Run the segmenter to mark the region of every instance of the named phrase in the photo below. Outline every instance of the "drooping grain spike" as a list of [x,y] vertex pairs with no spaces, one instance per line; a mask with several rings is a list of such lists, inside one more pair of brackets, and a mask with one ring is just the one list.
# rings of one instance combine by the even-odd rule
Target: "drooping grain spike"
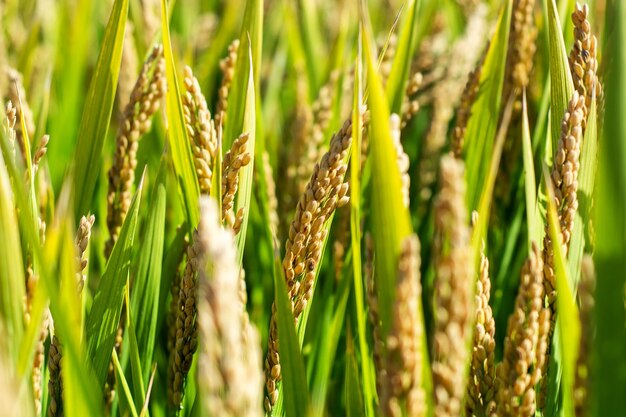
[[124,38],[117,91],[117,100],[118,110],[121,115],[125,111],[125,107],[128,99],[131,95],[137,78],[138,62],[137,50],[135,45],[134,36],[135,29],[132,22],[127,21],[124,34]]
[[145,63],[134,87],[129,101],[125,108],[123,116],[116,139],[116,147],[113,164],[108,173],[107,216],[107,224],[110,235],[105,247],[105,254],[108,259],[118,237],[122,224],[130,206],[132,191],[137,160],[136,156],[139,140],[150,128],[152,115],[157,111],[161,97],[164,95],[166,87],[165,74],[165,65],[162,46],[158,45],[153,48]]
[[[47,413],[48,417],[63,416],[64,410],[62,395],[63,390],[62,371],[62,345],[55,333],[52,337],[48,355],[48,369],[49,373],[48,390],[48,406]],[[88,258],[87,248],[91,234],[91,230],[95,221],[95,215],[90,215],[89,217],[83,216],[80,221],[74,242],[76,261],[77,294],[81,294],[84,287],[85,278],[84,271],[87,268]]]
[[234,213],[233,211],[235,196],[238,189],[240,170],[251,162],[251,157],[247,148],[247,144],[249,137],[249,133],[242,133],[233,143],[230,150],[226,153],[222,162],[222,220],[234,230],[236,225],[241,223],[241,218],[240,213]]
[[471,111],[479,90],[482,70],[489,46],[489,42],[485,49],[482,57],[469,75],[464,89],[462,94],[459,108],[457,109],[455,125],[453,129],[453,134],[451,144],[451,149],[456,158],[461,158],[463,149],[466,130],[468,122],[471,116]]
[[[323,225],[329,220],[336,208],[345,205],[348,201],[348,184],[343,181],[347,168],[346,158],[351,144],[352,122],[349,118],[331,140],[329,150],[315,166],[308,184],[298,203],[285,246],[285,255],[283,259],[283,268],[296,323],[312,297],[316,274],[327,232]],[[269,346],[265,366],[266,390],[265,409],[270,412],[278,397],[276,383],[281,379],[276,316],[276,308],[273,303],[270,325]]]
[[228,100],[230,87],[233,80],[235,68],[238,57],[239,39],[235,39],[229,46],[227,55],[224,59],[220,61],[220,68],[222,72],[222,79],[218,94],[218,100],[215,115],[215,126],[224,126],[226,121],[226,115],[228,107]]
[[379,393],[383,415],[393,417],[399,417],[405,415],[417,417],[426,415],[425,401],[426,397],[422,385],[422,348],[421,344],[424,330],[422,326],[419,300],[421,299],[419,241],[416,235],[412,235],[403,242],[398,262],[398,273],[396,283],[396,292],[397,296],[393,308],[393,325],[386,341],[385,369],[378,375],[382,380]]
[[186,66],[184,72],[184,80],[185,92],[183,96],[183,106],[185,122],[194,159],[195,167],[199,183],[201,194],[210,195],[211,191],[214,163],[216,155],[217,145],[217,135],[214,123],[207,107],[206,101],[201,91],[198,81],[194,76],[190,67]]
[[589,11],[587,4],[581,5],[576,2],[576,8],[571,17],[574,27],[574,42],[568,58],[571,73],[575,88],[579,95],[584,96],[583,121],[583,132],[586,126],[587,119],[594,91],[597,99],[600,100],[602,96],[602,87],[597,74],[598,67],[597,52],[597,37],[591,34],[591,25],[588,19]]
[[491,282],[489,274],[489,261],[485,253],[484,242],[480,257],[480,264],[475,305],[476,309],[476,320],[474,328],[472,355],[468,385],[468,394],[466,400],[466,413],[467,417],[492,416],[496,409],[495,396],[495,323],[491,308],[489,304],[491,287]]
[[204,412],[214,416],[224,416],[259,417],[263,414],[261,402],[263,381],[262,376],[260,341],[256,329],[250,325],[242,292],[245,294],[245,285],[237,261],[232,231],[221,226],[221,216],[214,201],[202,196],[200,203],[203,221],[207,222],[207,233],[202,235],[199,240],[204,247],[205,259],[198,271],[199,298],[198,305],[198,329],[201,346],[198,359],[198,385]]
[[533,61],[536,50],[535,42],[537,37],[537,30],[534,23],[534,14],[535,0],[513,0],[512,11],[508,43],[508,50],[506,64],[503,92],[503,100],[507,100],[513,91],[518,98],[523,89],[528,86],[533,65]]
[[536,399],[535,386],[540,382],[542,369],[545,364],[550,322],[550,310],[543,307],[544,290],[542,283],[542,262],[538,247],[534,242],[531,251],[522,269],[519,292],[516,298],[514,310],[509,318],[504,347],[504,356],[497,369],[498,388],[497,399],[498,406],[497,411],[499,417],[529,417],[534,416],[536,408]]
[[464,177],[464,164],[450,155],[446,155],[441,159],[440,176],[440,190],[435,202],[435,252],[434,327],[434,340],[432,368],[435,416],[458,416],[461,412],[466,391],[465,372],[469,359],[466,344],[471,331],[472,279],[470,236],[465,199],[466,188]]

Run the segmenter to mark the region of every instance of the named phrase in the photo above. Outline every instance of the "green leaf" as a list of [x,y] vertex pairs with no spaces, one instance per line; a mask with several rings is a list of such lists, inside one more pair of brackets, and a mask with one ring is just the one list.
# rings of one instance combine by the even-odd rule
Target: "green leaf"
[[118,358],[117,353],[113,351],[112,359],[114,366],[116,380],[116,384],[118,388],[118,390],[122,395],[119,396],[119,403],[121,412],[126,416],[129,412],[132,417],[138,417],[137,412],[133,400],[131,392]]
[[468,208],[472,210],[478,207],[479,197],[489,169],[488,160],[485,156],[491,155],[500,116],[501,100],[508,47],[509,30],[511,17],[512,0],[507,0],[501,10],[496,31],[491,41],[480,76],[480,87],[469,118],[466,133],[466,139],[464,143],[466,154],[466,176],[467,184],[472,184],[467,191]]
[[606,112],[599,157],[597,189],[595,195],[595,207],[594,219],[597,236],[594,257],[597,275],[595,322],[597,331],[594,344],[593,394],[592,401],[594,416],[619,416],[626,407],[626,397],[623,390],[626,385],[626,373],[617,370],[616,364],[622,364],[626,353],[626,327],[624,311],[624,289],[626,278],[626,234],[626,141],[626,118],[623,113],[626,106],[626,5],[622,0],[607,1],[606,26],[607,42],[603,55],[606,71]]
[[170,36],[167,9],[167,0],[161,0],[161,20],[167,83],[168,87],[166,95],[166,111],[168,126],[167,136],[175,173],[178,181],[183,206],[187,216],[188,227],[192,228],[196,226],[199,220],[198,200],[200,195],[198,182],[190,147],[190,143],[185,125],[180,89],[177,78],[177,72],[173,54]]
[[526,213],[528,232],[528,245],[529,251],[533,242],[541,242],[543,229],[538,210],[537,189],[534,165],[533,153],[530,135],[530,131],[528,119],[528,109],[526,95],[525,91],[523,95],[522,130],[523,164],[524,168],[525,197],[526,201]]
[[275,289],[275,300],[277,311],[277,321],[280,344],[281,369],[283,377],[281,385],[282,386],[286,417],[309,416],[311,411],[309,395],[306,378],[306,373],[298,339],[296,333],[294,322],[284,276],[282,272],[282,266],[277,257],[275,265],[274,281]]
[[358,51],[355,64],[354,93],[352,111],[352,135],[353,139],[352,143],[350,171],[351,188],[350,197],[350,221],[353,283],[356,308],[356,318],[358,330],[358,340],[361,364],[363,371],[362,390],[364,395],[364,399],[366,415],[373,416],[374,412],[373,406],[375,399],[375,383],[369,370],[374,368],[370,362],[370,357],[366,331],[367,315],[364,304],[364,295],[361,258],[361,162],[363,121],[361,116],[363,101],[363,90],[362,49],[361,37],[358,39]]
[[418,10],[420,6],[421,0],[409,0],[404,6],[406,9],[406,16],[398,42],[394,59],[389,77],[386,84],[386,93],[389,103],[390,112],[401,115],[402,105],[411,64],[417,44],[419,15]]
[[[249,0],[246,4],[237,55],[238,57],[235,68],[228,101],[227,117],[223,131],[223,149],[229,149],[234,139],[244,132],[244,121],[246,117],[247,106],[246,104],[249,87],[249,73],[254,73],[254,91],[260,91],[259,82],[263,33],[263,0]],[[251,56],[251,59],[243,59],[244,56]]]
[[[0,153],[0,253],[4,254],[0,258],[0,319],[4,327],[3,332],[6,336],[8,352],[8,358],[17,359],[19,348],[23,335],[24,324],[23,319],[23,303],[25,291],[24,284],[25,280],[23,269],[21,246],[17,218],[14,207],[13,194],[9,177],[4,160],[8,156],[5,152],[4,157]],[[1,141],[5,143],[4,134]]]
[[[132,387],[136,404],[132,404],[136,407],[141,406],[145,401],[145,386],[143,379],[142,371],[143,369],[139,349],[133,316],[130,308],[126,308],[126,313],[125,322],[127,323],[125,332],[128,336],[128,341],[131,370],[132,380]],[[124,301],[127,306],[130,305],[129,285],[127,283],[124,294]]]
[[75,219],[89,212],[102,158],[102,152],[110,121],[115,95],[120,67],[129,0],[115,0],[104,37],[103,44],[87,96],[83,111],[78,136],[78,140],[74,157],[75,164],[74,179],[74,195]]
[[[563,359],[563,380],[562,387],[564,416],[569,417],[574,417],[574,385],[579,342],[581,333],[578,313],[570,283],[569,271],[566,266],[565,256],[561,242],[562,236],[558,225],[560,224],[554,198],[554,192],[548,171],[544,168],[544,179],[547,185],[548,195],[548,217],[549,231],[553,248],[556,280],[558,297],[557,298],[557,319],[561,351]],[[554,391],[550,391],[554,396]]]
[[120,319],[125,288],[127,281],[132,253],[134,238],[138,220],[139,209],[145,174],[143,174],[125,220],[122,226],[119,238],[114,247],[94,297],[92,307],[86,321],[86,334],[89,358],[92,362],[99,386],[103,389],[112,352],[115,342],[115,338]]
[[361,385],[358,370],[359,372],[354,345],[354,341],[349,327],[348,326],[346,353],[345,388],[346,406],[346,415],[349,417],[359,417],[365,415],[365,410],[363,402],[363,397],[361,393]]
[[391,138],[389,123],[390,114],[380,78],[377,73],[372,52],[373,39],[367,31],[363,31],[363,45],[365,54],[369,93],[368,103],[370,111],[370,155],[372,174],[371,184],[372,196],[371,210],[373,235],[376,258],[376,286],[378,293],[379,309],[383,339],[388,334],[392,323],[392,307],[395,297],[395,280],[398,260],[402,241],[411,234],[411,228],[408,208],[404,206],[401,193],[402,186],[397,160],[397,154]]
[[567,109],[568,103],[573,94],[574,88],[562,31],[556,4],[554,0],[549,0],[548,9],[549,47],[550,51],[549,56],[549,65],[551,85],[551,136],[553,140],[557,140],[560,136],[562,117]]
[[248,50],[249,64],[250,69],[248,76],[247,89],[245,99],[244,117],[243,122],[242,131],[248,133],[248,142],[247,149],[250,154],[250,163],[242,168],[239,173],[240,179],[238,191],[235,206],[235,213],[243,208],[243,219],[240,230],[235,239],[238,255],[239,265],[242,262],[250,208],[251,195],[252,191],[255,156],[256,128],[256,111],[254,81],[253,74],[254,76],[251,50]]
[[138,261],[139,266],[134,281],[131,297],[131,312],[134,320],[133,326],[136,330],[137,341],[139,348],[139,356],[142,360],[142,383],[146,383],[149,377],[157,334],[157,321],[159,313],[159,306],[164,238],[166,203],[166,192],[163,183],[165,171],[165,165],[163,165],[152,193],[150,211],[144,233]]

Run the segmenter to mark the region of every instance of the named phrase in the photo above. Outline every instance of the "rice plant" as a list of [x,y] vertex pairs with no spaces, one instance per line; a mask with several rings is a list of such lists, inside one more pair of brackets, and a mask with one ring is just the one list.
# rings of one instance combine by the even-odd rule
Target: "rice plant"
[[0,7],[0,249],[0,416],[181,416],[587,417],[624,415],[626,407],[626,141],[626,5],[621,0],[500,0],[273,0],[127,0],[89,1],[3,0]]

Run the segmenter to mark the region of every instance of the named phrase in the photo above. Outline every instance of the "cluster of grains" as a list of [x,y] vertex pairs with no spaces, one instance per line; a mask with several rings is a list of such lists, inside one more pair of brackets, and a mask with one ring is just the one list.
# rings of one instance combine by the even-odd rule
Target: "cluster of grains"
[[456,158],[460,158],[462,154],[467,125],[471,115],[471,110],[478,93],[480,85],[480,79],[484,62],[489,48],[489,42],[485,49],[482,57],[469,75],[460,100],[460,104],[456,114],[456,119],[451,142],[451,149]]
[[226,223],[231,227],[236,234],[238,233],[243,219],[243,206],[235,214],[233,208],[235,195],[237,192],[239,181],[239,174],[241,169],[250,163],[251,159],[250,153],[247,150],[247,144],[249,137],[248,133],[243,133],[234,141],[229,151],[225,154],[222,165],[222,217]]
[[[309,182],[298,203],[285,246],[285,255],[282,263],[287,284],[294,318],[296,322],[312,297],[316,274],[327,232],[324,227],[337,207],[345,205],[348,201],[348,183],[343,182],[347,167],[347,155],[351,144],[352,122],[349,118],[331,140],[329,150],[315,166]],[[267,411],[271,410],[277,399],[276,383],[280,380],[280,365],[275,305],[273,305],[270,327],[268,355],[265,362],[265,371],[267,395],[265,405]]]
[[[579,95],[575,90],[561,122],[561,133],[558,143],[551,174],[552,184],[554,190],[556,207],[557,207],[564,253],[567,253],[575,215],[578,207],[577,193],[578,185],[578,173],[580,166],[579,160],[582,137],[582,123],[584,116],[584,96]],[[554,314],[554,303],[556,299],[556,288],[552,244],[548,230],[548,225],[546,225],[546,233],[544,239],[544,247],[543,256],[545,276],[545,291]]]
[[198,361],[198,381],[204,411],[213,416],[233,416],[250,417],[262,415],[262,387],[261,354],[258,335],[255,329],[249,325],[245,306],[242,302],[240,271],[237,263],[232,231],[221,227],[220,217],[216,204],[204,196],[200,202],[203,222],[206,222],[207,233],[199,236],[199,243],[204,246],[206,260],[199,269],[198,331],[201,344]]
[[[62,397],[63,385],[61,370],[62,366],[62,346],[57,336],[54,335],[51,341],[48,356],[48,370],[49,374],[48,391],[49,396],[47,413],[48,417],[62,416],[64,414]],[[77,292],[80,294],[84,286],[85,279],[84,270],[87,268],[88,258],[87,248],[91,234],[92,227],[95,221],[95,217],[91,214],[89,217],[83,216],[80,221],[75,240]]]
[[203,269],[206,263],[207,242],[213,230],[210,223],[202,217],[197,229],[194,233],[192,243],[187,249],[187,261],[183,275],[180,281],[176,315],[174,340],[169,340],[167,345],[171,347],[168,370],[168,402],[175,410],[181,406],[186,378],[192,363],[193,356],[198,346],[196,321],[197,315],[197,303],[198,275]]
[[509,318],[506,337],[505,336],[503,360],[497,367],[498,389],[497,399],[498,407],[497,412],[499,417],[529,417],[534,416],[536,407],[536,399],[535,386],[539,381],[547,359],[546,354],[550,322],[550,310],[543,307],[542,262],[538,247],[533,243],[531,252],[523,267],[520,279],[520,286],[513,313]]
[[8,80],[8,86],[7,97],[16,107],[16,118],[18,122],[15,127],[16,132],[16,136],[20,145],[23,156],[24,154],[24,148],[23,148],[25,137],[26,137],[22,131],[21,123],[19,122],[23,115],[28,137],[32,138],[35,132],[35,126],[32,112],[26,100],[26,95],[22,79],[22,75],[16,70],[11,68],[7,68],[6,73]]
[[43,377],[45,357],[45,348],[44,343],[48,336],[49,312],[46,308],[43,316],[33,360],[32,380],[33,388],[33,392],[36,414],[41,416],[43,387]]
[[137,79],[138,57],[134,39],[134,26],[132,22],[127,21],[124,36],[124,40],[122,52],[120,69],[118,81],[117,98],[117,102],[120,114],[122,113],[127,102],[125,101],[131,96],[134,85]]
[[276,185],[271,164],[269,155],[266,150],[263,154],[263,172],[266,186],[268,202],[270,228],[274,239],[276,239],[279,225],[278,208],[278,202],[276,194]]
[[535,43],[537,35],[537,30],[534,24],[534,12],[535,0],[513,0],[513,6],[510,26],[504,88],[503,93],[504,100],[508,99],[513,91],[518,97],[524,88],[528,85],[533,64],[533,59],[536,51],[536,47]]
[[489,302],[490,298],[491,284],[489,273],[489,261],[484,252],[484,243],[480,259],[479,274],[477,284],[477,292],[475,296],[476,316],[473,339],[472,356],[470,364],[470,374],[468,384],[468,394],[466,398],[466,415],[475,417],[482,416],[493,416],[495,412],[495,323]]
[[211,191],[213,172],[213,163],[215,159],[217,147],[217,136],[215,126],[208,109],[206,101],[201,91],[198,81],[193,75],[191,68],[186,66],[184,72],[184,79],[185,93],[183,96],[183,106],[185,123],[189,138],[194,159],[195,167],[200,188],[201,194],[209,195]]
[[16,133],[15,128],[17,117],[17,109],[13,105],[12,101],[8,101],[6,105],[5,111],[6,119],[6,125],[3,125],[4,134],[8,139],[9,143],[12,148],[13,154],[13,158],[15,158],[15,151]]
[[402,183],[402,190],[403,200],[405,207],[409,207],[410,199],[409,193],[410,189],[410,174],[409,176],[410,161],[408,156],[404,151],[401,141],[401,118],[395,113],[390,115],[390,129],[392,141],[397,153],[397,161]]
[[37,174],[40,164],[43,158],[47,152],[47,146],[49,142],[49,135],[43,135],[39,142],[36,150],[33,156],[32,163],[33,176]]
[[233,78],[238,55],[239,43],[239,39],[235,39],[228,47],[228,54],[224,59],[220,61],[220,67],[223,77],[218,93],[218,100],[215,115],[215,125],[219,127],[223,127],[225,123],[227,109],[228,107],[228,97],[230,88]]
[[168,357],[172,353],[175,347],[176,339],[176,323],[178,312],[178,303],[180,291],[180,284],[182,279],[181,268],[187,252],[188,251],[189,243],[186,235],[183,243],[181,252],[179,254],[178,259],[176,264],[177,266],[170,289],[171,299],[168,312],[167,321],[168,330],[167,349]]
[[391,330],[386,340],[386,348],[385,367],[379,374],[377,379],[381,379],[379,395],[384,416],[399,417],[405,415],[417,417],[426,416],[425,399],[425,393],[422,387],[422,349],[423,331],[420,302],[421,296],[419,244],[418,237],[414,235],[409,237],[403,242],[398,262],[398,273],[396,283],[396,298],[393,308],[393,322]]
[[432,363],[435,416],[459,416],[466,392],[465,379],[465,372],[468,356],[466,345],[470,333],[472,294],[470,234],[465,203],[464,164],[450,155],[445,155],[441,160],[441,169],[440,176],[441,188],[435,202],[435,234],[436,256],[435,263],[436,273],[434,295],[434,314],[435,318],[433,359]]
[[377,291],[374,280],[374,255],[373,240],[370,233],[366,233],[365,237],[363,275],[366,285],[368,309],[368,318],[371,324],[373,344],[373,353],[374,365],[377,373],[376,382],[377,392],[382,392],[385,388],[382,386],[384,379],[381,375],[385,368],[383,361],[384,349],[384,344],[381,333],[381,325],[379,313]]
[[[331,122],[333,111],[332,107],[340,72],[334,71],[330,74],[328,81],[320,88],[317,98],[309,108],[307,104],[306,84],[298,83],[298,101],[295,119],[294,132],[294,139],[286,159],[286,170],[285,174],[286,190],[283,203],[285,211],[290,211],[295,205],[300,196],[304,193],[316,163],[320,158],[324,143],[325,134]],[[282,226],[286,234],[288,230],[288,222]]]
[[423,83],[423,75],[419,71],[410,76],[407,85],[402,105],[402,118],[401,127],[404,128],[413,118],[418,112],[420,108],[419,98],[417,96]]
[[581,276],[581,280],[578,287],[579,307],[579,311],[581,326],[581,335],[577,360],[574,387],[574,399],[575,413],[576,417],[582,417],[587,415],[591,385],[590,376],[591,372],[590,363],[592,344],[594,332],[593,321],[593,312],[595,304],[595,283],[596,279],[593,261],[591,255],[585,255],[582,261]]
[[166,91],[165,68],[162,46],[156,46],[152,50],[144,65],[130,97],[130,100],[126,106],[116,139],[116,148],[113,164],[108,173],[107,216],[107,224],[110,235],[105,247],[105,256],[109,256],[118,237],[124,219],[130,206],[131,194],[137,162],[137,151],[139,138],[150,129],[152,116],[158,109],[160,100]]
[[423,214],[427,211],[432,200],[433,189],[436,183],[437,175],[437,162],[447,142],[449,124],[462,93],[467,79],[467,75],[472,71],[480,57],[487,30],[486,18],[487,10],[485,5],[477,7],[470,17],[464,35],[456,41],[446,56],[443,65],[443,79],[432,86],[432,116],[422,148],[419,164],[419,195],[419,212]]
[[592,98],[595,91],[595,96],[599,99],[602,94],[602,87],[597,75],[597,69],[598,65],[597,56],[597,40],[595,36],[591,34],[591,25],[587,18],[590,10],[586,4],[582,6],[577,3],[576,8],[571,17],[574,25],[574,44],[569,56],[569,64],[575,87],[579,94],[584,97],[585,102],[583,128],[584,129],[586,125],[586,121],[591,104]]

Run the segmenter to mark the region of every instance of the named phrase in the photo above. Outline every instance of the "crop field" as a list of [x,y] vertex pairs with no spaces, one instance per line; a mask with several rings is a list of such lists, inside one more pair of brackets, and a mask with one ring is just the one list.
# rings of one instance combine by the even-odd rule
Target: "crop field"
[[337,417],[620,417],[626,413],[626,2],[617,0],[284,0],[0,0],[0,417]]

